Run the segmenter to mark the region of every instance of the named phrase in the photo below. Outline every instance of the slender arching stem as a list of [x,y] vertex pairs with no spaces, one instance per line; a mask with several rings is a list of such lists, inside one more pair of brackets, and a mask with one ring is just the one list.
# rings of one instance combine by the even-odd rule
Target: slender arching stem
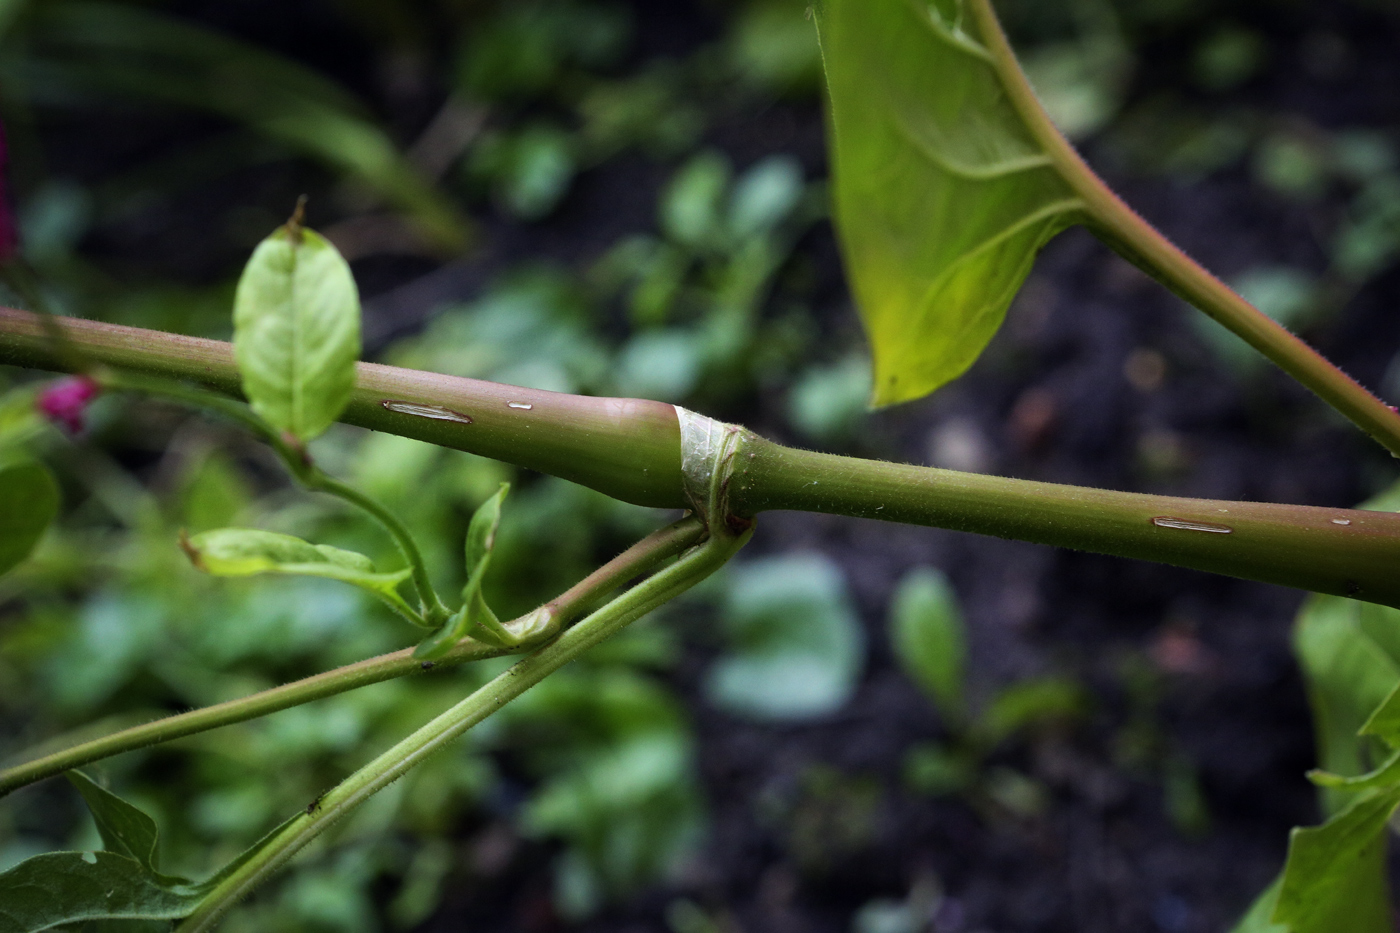
[[270,445],[292,475],[307,488],[333,495],[363,511],[378,523],[391,537],[410,569],[414,586],[419,596],[421,623],[431,627],[439,626],[451,614],[433,587],[421,552],[407,527],[391,512],[371,497],[328,475],[315,464],[301,445],[276,431],[246,405],[216,393],[158,377],[104,370],[96,374],[104,388],[133,391],[177,401],[220,413],[246,428]]
[[[362,661],[251,695],[123,730],[0,771],[0,797],[26,785],[110,756],[267,715],[277,711],[375,683],[428,670],[440,670],[474,660],[512,653],[465,637],[446,656],[426,665],[412,656],[412,647]],[[662,528],[627,549],[543,607],[551,617],[550,628],[541,636],[546,639],[571,623],[591,605],[631,579],[651,571],[699,541],[705,532],[701,523],[692,517]]]
[[425,622],[434,627],[444,622],[451,613],[432,585],[424,560],[416,542],[407,528],[397,516],[375,500],[313,466],[310,475],[305,481],[308,488],[333,495],[355,506],[375,518],[393,539],[412,571],[412,579],[421,599],[421,609]]
[[1400,415],[1287,329],[1248,302],[1156,230],[1121,199],[1097,175],[1050,120],[1020,67],[989,0],[970,0],[977,26],[1010,101],[1064,178],[1085,203],[1094,231],[1115,249],[1181,297],[1228,328],[1391,451],[1400,458]]
[[176,933],[199,933],[213,929],[221,917],[332,823],[560,667],[656,607],[677,596],[724,564],[748,540],[748,532],[738,537],[716,534],[676,562],[606,604],[549,644],[530,655],[360,769],[287,824],[256,853],[222,881],[178,927]]

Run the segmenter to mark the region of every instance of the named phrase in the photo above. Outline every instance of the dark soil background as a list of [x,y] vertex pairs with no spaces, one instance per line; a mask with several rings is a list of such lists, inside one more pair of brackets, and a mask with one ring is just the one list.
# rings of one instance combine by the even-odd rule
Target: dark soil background
[[[1211,931],[1227,929],[1282,864],[1288,829],[1319,817],[1304,771],[1314,763],[1309,711],[1288,638],[1302,593],[1160,566],[933,530],[803,514],[771,514],[762,518],[752,552],[819,550],[845,568],[869,630],[870,661],[856,700],[835,719],[788,729],[743,724],[712,710],[698,696],[706,649],[694,646],[674,677],[698,724],[703,779],[714,822],[709,842],[679,891],[715,917],[714,930],[841,931],[871,898],[904,898],[914,884],[936,878],[943,892],[930,928],[952,931]],[[1079,229],[1047,248],[991,349],[967,376],[926,400],[877,414],[849,450],[924,464],[952,445],[981,470],[1022,478],[1192,496],[1350,506],[1376,491],[1394,470],[1385,454],[1278,373],[1234,373],[1200,341],[1185,306]],[[1091,718],[998,758],[1045,782],[1052,804],[1038,819],[985,813],[955,798],[931,799],[902,790],[901,759],[910,742],[941,735],[936,714],[896,668],[883,635],[885,605],[896,579],[919,563],[942,567],[956,584],[972,633],[973,686],[983,694],[1010,680],[1053,671],[1080,677],[1097,699]],[[415,330],[445,300],[475,297],[498,272],[531,257],[582,265],[626,232],[652,229],[656,193],[671,169],[631,154],[584,173],[556,214],[536,224],[485,216],[482,251],[444,266],[421,259],[371,259],[358,264],[372,345]],[[1248,4],[1231,13],[1269,37],[1274,56],[1261,74],[1211,106],[1243,104],[1329,127],[1394,127],[1400,119],[1400,18],[1357,5]],[[1264,260],[1321,270],[1326,260],[1313,219],[1318,211],[1259,187],[1245,162],[1191,182],[1136,174],[1093,138],[1084,151],[1130,204],[1211,269],[1227,277]],[[137,227],[108,229],[86,245],[106,262],[193,278],[223,273],[237,257],[200,243],[198,220],[247,199],[267,204],[318,182],[279,166],[182,196]],[[529,844],[496,854],[497,827],[490,821],[464,827],[463,847],[485,867],[449,891],[427,930],[552,930],[546,848]],[[368,95],[380,84],[367,50],[316,3],[199,4],[198,17],[306,60]],[[1370,281],[1339,313],[1305,336],[1368,387],[1379,385],[1400,340],[1400,271]],[[822,858],[804,861],[793,825],[765,817],[766,801],[791,798],[797,774],[817,763],[879,782],[874,836],[844,838],[840,811],[814,815]],[[783,102],[722,118],[705,137],[742,167],[771,152],[793,152],[814,177],[827,174],[820,107],[814,102]],[[161,118],[90,143],[92,126],[52,129],[50,156],[70,169],[136,158],[160,146],[163,135],[206,132],[199,120],[170,123]],[[689,3],[636,1],[636,60],[687,53],[720,34],[719,15]],[[796,260],[814,273],[821,325],[834,341],[860,340],[829,224],[804,237]],[[1179,84],[1184,50],[1170,39],[1143,45],[1128,105]],[[1194,833],[1170,817],[1163,780],[1168,757],[1194,767],[1210,824]],[[583,923],[588,931],[659,930],[678,891],[668,888]],[[722,415],[789,443],[781,396],[755,398]],[[1302,63],[1316,35],[1337,36],[1350,51],[1345,69],[1322,75]],[[1124,744],[1141,728],[1154,729],[1155,755],[1125,763]],[[1157,378],[1129,378],[1147,351]],[[404,124],[424,121],[432,108],[405,106]],[[1155,700],[1141,701],[1141,678],[1154,684]]]

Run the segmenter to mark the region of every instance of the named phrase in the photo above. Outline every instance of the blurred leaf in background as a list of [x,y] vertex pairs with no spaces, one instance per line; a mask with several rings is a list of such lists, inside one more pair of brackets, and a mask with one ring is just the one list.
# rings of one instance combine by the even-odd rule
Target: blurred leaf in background
[[802,720],[831,714],[846,704],[853,694],[864,664],[865,642],[839,567],[820,555],[800,554],[752,560],[733,569],[728,576],[723,617],[730,650],[707,672],[706,693],[713,704],[736,716],[769,721]]

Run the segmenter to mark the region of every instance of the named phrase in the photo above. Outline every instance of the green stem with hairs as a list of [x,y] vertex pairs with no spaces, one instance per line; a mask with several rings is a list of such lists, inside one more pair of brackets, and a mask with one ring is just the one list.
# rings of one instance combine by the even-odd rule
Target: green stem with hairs
[[[988,476],[801,451],[753,437],[738,461],[729,493],[731,512],[746,517],[767,509],[796,509],[921,524],[1149,560],[1400,607],[1400,515],[1370,511],[1146,495]],[[382,405],[353,403],[344,420],[485,455],[570,479],[630,503],[675,508],[690,508],[681,468],[679,423],[674,406],[639,400],[570,396],[361,363],[356,399],[411,398],[470,417],[471,423],[446,423],[435,418],[403,416],[384,421]],[[71,342],[89,356],[109,365],[131,365],[235,391],[238,382],[229,345],[152,331],[82,321],[64,322]],[[33,315],[0,309],[0,362],[61,368]],[[499,415],[509,398],[541,400],[533,407]]]
[[[264,716],[287,708],[398,677],[457,666],[463,663],[528,649],[500,649],[465,637],[444,658],[425,663],[413,657],[412,647],[373,658],[244,697],[122,730],[0,771],[0,798],[29,784],[114,755]],[[521,619],[534,617],[540,610],[549,614],[551,624],[538,640],[547,640],[604,597],[633,578],[646,574],[695,544],[704,536],[704,526],[693,516],[656,531],[606,563],[558,597]]]
[[1009,100],[1061,175],[1084,202],[1092,230],[1120,254],[1189,303],[1221,323],[1387,448],[1395,456],[1400,457],[1400,415],[1287,329],[1240,296],[1150,225],[1107,186],[1051,121],[1022,70],[993,10],[990,0],[971,0],[970,5],[978,30]]
[[622,628],[698,583],[725,563],[747,540],[752,531],[733,537],[722,532],[722,522],[713,522],[715,533],[675,563],[601,607],[551,643],[533,653],[370,762],[293,819],[246,862],[221,882],[179,926],[175,933],[202,933],[213,929],[228,910],[291,859],[300,850],[341,817],[550,674]]

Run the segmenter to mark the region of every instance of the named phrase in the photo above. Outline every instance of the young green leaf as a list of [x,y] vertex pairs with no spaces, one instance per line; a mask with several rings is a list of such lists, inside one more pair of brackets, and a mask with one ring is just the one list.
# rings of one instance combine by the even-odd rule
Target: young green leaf
[[1392,927],[1385,863],[1387,821],[1400,803],[1400,787],[1363,795],[1320,827],[1294,828],[1273,919],[1294,933],[1391,933]]
[[360,304],[351,270],[332,244],[294,220],[258,244],[237,286],[234,310],[234,347],[244,391],[254,410],[272,425],[304,441],[316,437],[334,422],[349,401],[355,382],[355,364],[360,352]]
[[732,571],[722,616],[731,648],[709,671],[704,686],[711,702],[730,713],[752,719],[776,721],[809,719],[835,712],[851,698],[863,664],[865,643],[840,570],[829,559],[815,555],[793,555],[756,560]]
[[418,614],[400,597],[397,587],[411,576],[409,568],[387,574],[376,572],[370,559],[361,554],[325,545],[316,545],[290,535],[254,529],[223,528],[182,539],[181,545],[196,568],[215,576],[233,577],[263,574],[277,574],[325,577],[354,585],[373,593],[411,621],[419,622]]
[[59,505],[59,489],[48,469],[36,462],[28,461],[0,467],[0,574],[7,572],[27,557],[57,513]]
[[967,639],[964,624],[955,594],[942,573],[930,566],[911,570],[900,582],[893,598],[888,625],[894,653],[905,672],[934,702],[942,714],[956,722],[963,721],[967,712],[965,689]]
[[1010,104],[987,51],[958,3],[946,0],[828,0],[819,8],[818,27],[829,88],[835,212],[847,265],[874,357],[874,405],[891,404],[924,396],[965,371],[995,333],[1039,249],[1058,232],[1081,219],[1082,204]]
[[419,644],[413,656],[426,660],[433,660],[447,653],[456,642],[466,635],[472,635],[487,643],[502,647],[516,647],[521,641],[503,626],[485,601],[481,590],[489,565],[501,516],[502,503],[510,488],[509,483],[502,483],[498,491],[477,509],[469,525],[465,543],[465,562],[468,578],[463,590],[463,606],[440,630]]

